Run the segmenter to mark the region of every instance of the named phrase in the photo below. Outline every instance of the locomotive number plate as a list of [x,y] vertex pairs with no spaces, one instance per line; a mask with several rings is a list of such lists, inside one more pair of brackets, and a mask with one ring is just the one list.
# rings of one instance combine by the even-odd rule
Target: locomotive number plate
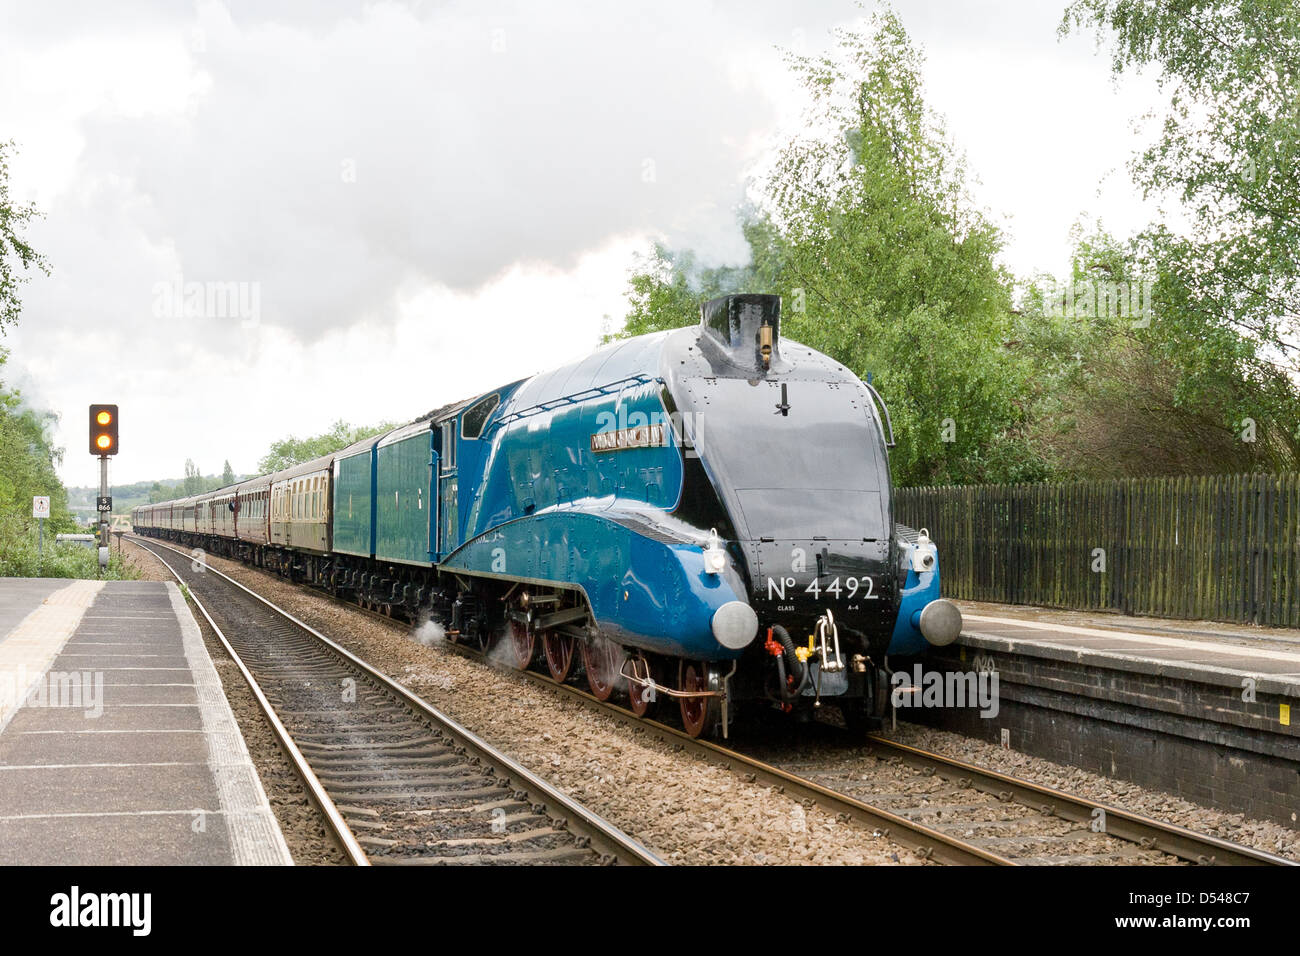
[[[879,594],[875,593],[873,579],[869,576],[841,578],[837,576],[824,586],[819,579],[814,578],[803,590],[817,600],[870,600],[879,599]],[[796,579],[792,576],[776,578],[768,576],[767,581],[767,596],[769,600],[787,600],[787,592],[799,590]]]

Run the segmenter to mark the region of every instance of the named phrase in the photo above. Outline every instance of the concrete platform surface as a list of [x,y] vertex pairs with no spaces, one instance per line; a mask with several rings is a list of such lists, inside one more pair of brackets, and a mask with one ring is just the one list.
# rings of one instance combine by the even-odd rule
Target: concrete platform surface
[[1129,671],[1236,687],[1249,677],[1260,689],[1290,697],[1300,697],[1300,632],[1206,622],[1192,622],[957,601],[963,612],[963,632],[958,641],[962,646],[1083,662],[1089,661]]
[[292,861],[196,623],[176,585],[171,582],[114,582],[0,578],[0,864],[156,865],[191,864],[288,864]]

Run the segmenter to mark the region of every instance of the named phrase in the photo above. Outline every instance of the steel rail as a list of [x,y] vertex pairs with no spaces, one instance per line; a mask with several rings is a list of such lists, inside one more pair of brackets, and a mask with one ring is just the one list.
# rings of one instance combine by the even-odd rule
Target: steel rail
[[[577,698],[635,730],[644,730],[676,748],[698,755],[724,770],[751,774],[754,780],[800,800],[809,801],[842,819],[867,826],[894,843],[910,850],[925,859],[950,865],[1016,865],[1014,860],[954,837],[729,748],[691,736],[676,728],[652,719],[639,717],[634,713],[573,686],[559,683],[549,676],[535,672],[510,670],[543,686],[554,688]],[[481,655],[471,649],[451,645],[468,657],[481,660]]]
[[347,823],[281,720],[252,673],[203,604],[177,572],[161,555],[155,555],[185,590],[189,598],[198,609],[237,668],[255,698],[277,741],[301,780],[309,797],[320,811],[330,832],[352,865],[369,866],[370,862]]
[[[870,734],[867,741],[873,746],[889,750],[917,769],[929,769],[954,782],[968,781],[976,789],[1001,797],[1008,793],[1012,799],[1041,812],[1049,812],[1067,820],[1093,825],[1095,809],[1105,813],[1102,833],[1202,865],[1265,865],[1300,866],[1296,861],[1171,824]],[[699,754],[729,770],[739,765],[766,782],[805,798],[810,798],[831,812],[848,813],[851,819],[875,823],[888,838],[930,859],[959,864],[984,863],[1023,865],[1016,861],[920,824],[718,744],[694,738],[672,726],[638,716],[631,711],[535,671],[514,671],[535,682],[577,697],[630,726],[650,729],[662,740]],[[484,656],[472,648],[450,645],[466,656],[479,660]]]
[[[660,866],[668,865],[643,845],[592,810],[579,803],[438,709],[322,633],[260,594],[204,561],[205,572],[215,575],[262,604],[317,641],[348,664],[402,699],[406,704],[488,764],[519,783],[535,802],[542,804],[548,812],[569,822],[576,833],[587,838],[595,851],[609,855],[624,864]],[[135,543],[150,550],[149,545],[155,545],[192,560],[192,555],[151,539],[136,539]]]
[[[1103,834],[1201,865],[1263,865],[1300,866],[1296,861],[1115,807],[874,735],[867,736],[869,744],[888,751],[916,769],[929,770],[955,783],[967,782],[976,789],[1070,821],[1093,825],[1097,809],[1105,814]],[[670,725],[637,716],[634,712],[533,670],[520,670],[489,665],[567,694],[631,727],[652,733],[663,742],[698,755],[723,769],[752,773],[756,780],[848,819],[874,828],[893,842],[937,862],[962,865],[1022,865],[1018,861],[934,829],[716,743],[694,738]],[[371,611],[316,588],[306,588],[313,594],[392,625],[395,619]],[[487,656],[473,647],[448,641],[446,647],[465,657],[483,662]]]
[[1075,822],[1101,826],[1100,832],[1201,865],[1269,865],[1300,866],[1296,861],[1115,807],[929,751],[870,734],[870,745],[888,751],[914,767],[933,770],[942,778],[958,783],[966,782],[976,789]]

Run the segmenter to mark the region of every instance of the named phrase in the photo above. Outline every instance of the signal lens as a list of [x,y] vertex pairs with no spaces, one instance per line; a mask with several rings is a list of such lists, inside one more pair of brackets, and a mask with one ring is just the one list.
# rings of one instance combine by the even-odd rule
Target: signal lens
[[98,424],[103,425],[109,424],[112,419],[112,415],[107,411],[100,411],[98,414],[96,419]]
[[110,447],[112,443],[112,438],[108,435],[101,435],[96,438],[96,445],[101,449],[106,449]]

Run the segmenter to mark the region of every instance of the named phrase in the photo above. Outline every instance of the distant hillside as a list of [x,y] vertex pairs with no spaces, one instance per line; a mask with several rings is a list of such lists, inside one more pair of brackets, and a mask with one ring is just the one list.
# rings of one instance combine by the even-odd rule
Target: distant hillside
[[[113,498],[113,514],[127,514],[135,507],[155,501],[163,501],[183,495],[184,478],[149,480],[113,486],[109,489]],[[82,523],[93,523],[96,512],[96,502],[99,492],[98,485],[91,487],[67,486],[68,508]],[[222,475],[201,476],[202,490],[211,490],[222,486]],[[236,480],[243,480],[244,476],[236,476]]]

